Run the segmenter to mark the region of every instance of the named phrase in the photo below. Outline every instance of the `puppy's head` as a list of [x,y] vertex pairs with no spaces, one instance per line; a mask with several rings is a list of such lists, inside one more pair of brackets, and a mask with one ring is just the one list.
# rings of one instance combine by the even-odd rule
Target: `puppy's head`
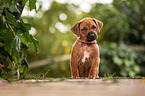
[[102,27],[103,27],[103,23],[100,21],[93,18],[86,18],[82,19],[81,21],[79,21],[76,23],[74,25],[71,29],[71,31],[77,35],[77,36],[86,41],[92,41],[98,38],[97,32],[99,31],[99,33]]

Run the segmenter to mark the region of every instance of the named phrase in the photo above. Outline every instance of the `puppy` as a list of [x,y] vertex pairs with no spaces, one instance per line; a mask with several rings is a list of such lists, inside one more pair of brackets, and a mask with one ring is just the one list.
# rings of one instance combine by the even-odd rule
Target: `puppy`
[[97,33],[99,30],[99,33],[102,27],[103,27],[103,23],[101,21],[91,18],[85,18],[80,21],[79,21],[75,24],[74,25],[71,29],[72,32],[78,36],[77,40],[76,41],[73,45],[71,53],[71,58],[70,62],[71,72],[72,78],[78,78],[82,77],[95,78],[97,77],[98,79],[100,58],[99,55],[99,48],[97,44],[96,40],[98,37]]

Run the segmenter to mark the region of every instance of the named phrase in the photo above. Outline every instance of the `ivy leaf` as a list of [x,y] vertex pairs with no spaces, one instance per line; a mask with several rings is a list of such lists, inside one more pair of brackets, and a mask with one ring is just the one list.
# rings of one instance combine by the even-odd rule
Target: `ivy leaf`
[[16,30],[14,31],[18,33],[17,34],[23,33],[27,31],[27,27],[25,26],[26,25],[19,21],[16,21],[14,29]]
[[31,12],[34,8],[36,11],[36,0],[29,0],[29,6]]
[[30,69],[28,65],[28,63],[26,59],[24,58],[22,62],[22,64],[19,70],[21,74],[22,72],[25,77]]
[[124,63],[123,62],[118,56],[114,56],[113,58],[113,62],[118,65],[120,66]]
[[38,40],[37,40],[30,34],[28,33],[30,32],[27,32],[21,35],[19,35],[19,37],[23,43],[27,46],[31,43],[33,43],[36,56],[36,58],[38,53],[38,49],[37,45],[39,44]]
[[1,2],[5,5],[11,5],[12,1],[11,3],[11,0],[1,0]]
[[16,37],[12,40],[11,47],[10,55],[13,57],[16,64],[21,62],[20,57],[21,46],[21,42],[18,36],[14,36]]
[[22,2],[22,6],[26,6],[25,5],[28,0],[23,0]]
[[21,43],[21,51],[24,55],[25,58],[27,58],[27,51],[28,47],[22,42]]
[[28,23],[24,23],[22,19],[20,19],[21,26],[23,26],[27,31],[30,30],[31,30],[32,25]]
[[30,38],[34,46],[35,54],[36,54],[36,58],[37,58],[38,52],[38,46],[37,46],[39,43],[40,42],[31,35],[29,35]]
[[15,5],[10,5],[9,10],[12,12],[17,12],[17,7],[16,9]]
[[9,29],[11,31],[7,32],[6,33],[7,29],[6,31],[2,31],[2,34],[1,34],[3,38],[4,42],[4,47],[5,51],[9,52],[10,53],[11,48],[11,44],[13,40],[14,36],[13,32]]
[[0,8],[0,14],[2,14],[3,10],[3,9]]
[[18,35],[18,36],[24,44],[28,47],[28,46],[31,42],[31,40],[30,40],[28,35],[26,33],[22,34]]
[[6,15],[5,17],[6,19],[7,20],[12,23],[16,21],[15,18],[16,17],[12,17],[14,16],[10,14],[7,10],[6,8],[4,11]]

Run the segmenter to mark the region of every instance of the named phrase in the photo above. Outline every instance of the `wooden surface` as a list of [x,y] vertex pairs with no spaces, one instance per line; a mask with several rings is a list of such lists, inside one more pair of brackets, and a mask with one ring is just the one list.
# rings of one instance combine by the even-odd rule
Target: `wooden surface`
[[0,96],[144,96],[145,94],[145,79],[116,79],[108,80],[104,81],[103,79],[63,79],[58,80],[54,79],[40,80],[36,80],[30,79],[32,80],[22,80],[15,82],[9,82],[4,80],[0,80]]

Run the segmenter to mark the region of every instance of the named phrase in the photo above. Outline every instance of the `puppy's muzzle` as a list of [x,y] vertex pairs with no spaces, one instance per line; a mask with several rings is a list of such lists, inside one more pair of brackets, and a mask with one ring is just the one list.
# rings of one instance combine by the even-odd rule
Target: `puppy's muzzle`
[[92,31],[88,33],[86,37],[86,40],[89,41],[95,41],[93,40],[97,39],[97,35],[93,32]]

